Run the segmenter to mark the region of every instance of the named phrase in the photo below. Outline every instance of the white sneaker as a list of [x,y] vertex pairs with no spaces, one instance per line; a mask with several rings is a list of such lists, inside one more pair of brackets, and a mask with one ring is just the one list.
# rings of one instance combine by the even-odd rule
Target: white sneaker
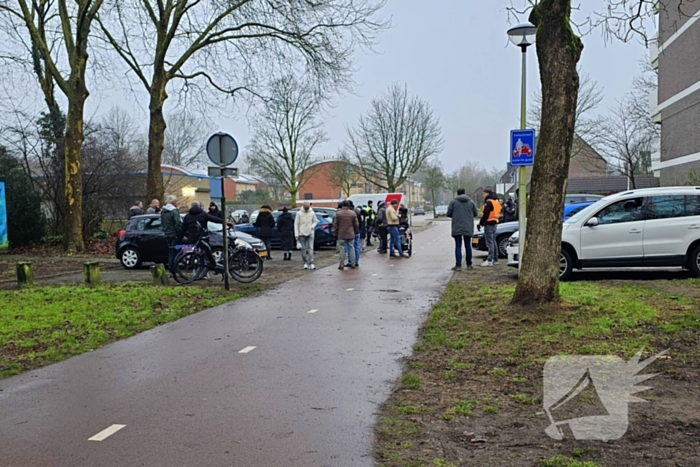
[[313,264],[311,264],[310,267],[311,270],[315,270],[316,268],[317,267]]
[[407,258],[409,258],[410,257],[408,253],[404,253],[403,252],[402,257]]
[[304,263],[303,268],[304,270],[309,269],[309,267],[307,263]]
[[481,264],[481,267],[492,267],[493,265],[494,264],[490,261],[486,260]]

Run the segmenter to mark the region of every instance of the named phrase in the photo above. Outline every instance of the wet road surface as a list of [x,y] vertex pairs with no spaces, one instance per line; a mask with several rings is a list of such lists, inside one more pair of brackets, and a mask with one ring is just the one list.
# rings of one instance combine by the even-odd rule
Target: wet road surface
[[0,465],[41,467],[114,466],[305,466],[374,466],[371,451],[376,408],[388,397],[392,382],[400,375],[402,357],[408,355],[422,320],[451,277],[453,250],[448,223],[440,223],[435,227],[416,235],[413,259],[391,259],[374,251],[361,257],[360,269],[341,272],[335,266],[312,272],[254,298],[244,299],[200,313],[54,365],[0,381]]

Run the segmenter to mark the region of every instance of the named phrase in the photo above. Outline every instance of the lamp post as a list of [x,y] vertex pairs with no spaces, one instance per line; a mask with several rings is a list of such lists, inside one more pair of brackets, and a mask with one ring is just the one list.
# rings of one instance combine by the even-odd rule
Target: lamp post
[[[529,22],[515,26],[507,31],[508,37],[513,44],[521,48],[522,55],[521,90],[521,100],[520,129],[526,129],[527,124],[526,107],[526,95],[527,91],[526,84],[526,56],[527,48],[535,43],[537,28]],[[519,247],[519,269],[522,265],[523,259],[524,244],[526,231],[527,185],[527,168],[521,165],[518,170],[518,209],[519,235],[520,239],[518,243]]]

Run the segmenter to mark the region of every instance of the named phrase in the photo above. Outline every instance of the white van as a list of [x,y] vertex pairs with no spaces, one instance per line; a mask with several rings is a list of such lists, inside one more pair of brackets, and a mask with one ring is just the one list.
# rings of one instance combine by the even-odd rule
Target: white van
[[[562,233],[562,248],[560,256],[560,279],[568,279],[574,269],[597,268],[654,267],[681,267],[687,269],[695,276],[700,276],[700,187],[662,187],[657,188],[634,190],[612,195],[602,199],[582,210],[564,222]],[[519,262],[517,243],[520,239],[516,232],[509,240],[511,244],[508,248],[509,266],[517,267]]]
[[347,200],[352,202],[357,207],[366,206],[369,201],[372,201],[374,210],[376,210],[380,201],[387,203],[393,199],[398,199],[400,204],[408,205],[406,198],[403,193],[376,193],[374,194],[355,194],[348,197]]

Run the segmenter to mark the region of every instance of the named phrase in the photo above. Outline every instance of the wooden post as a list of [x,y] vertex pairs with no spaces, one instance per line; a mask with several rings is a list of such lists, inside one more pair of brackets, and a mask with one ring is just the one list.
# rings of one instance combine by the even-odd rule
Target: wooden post
[[21,261],[16,264],[17,283],[18,282],[19,287],[34,284],[33,266],[31,262]]
[[150,267],[150,269],[154,285],[159,286],[169,286],[169,279],[167,274],[166,269],[164,264],[155,264]]
[[85,284],[91,286],[97,285],[100,283],[101,277],[99,265],[99,262],[95,261],[88,261],[84,263],[84,268]]

